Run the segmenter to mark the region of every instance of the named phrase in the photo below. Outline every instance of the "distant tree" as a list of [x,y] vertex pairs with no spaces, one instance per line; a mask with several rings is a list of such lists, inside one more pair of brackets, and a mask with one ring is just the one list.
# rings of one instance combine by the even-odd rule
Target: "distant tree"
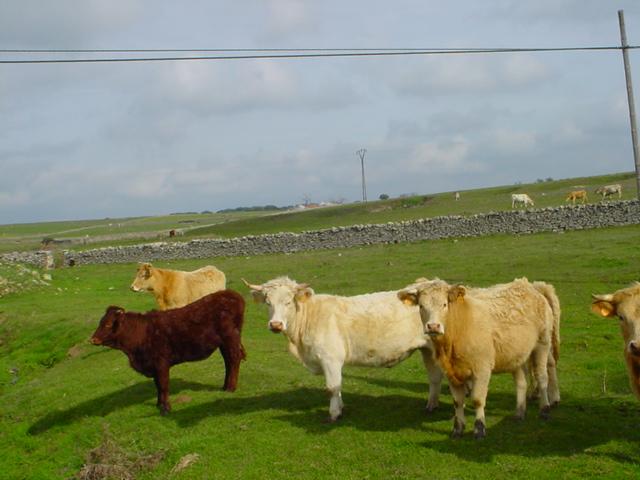
[[554,180],[552,177],[548,177],[544,180],[547,182],[550,182]]
[[381,200],[387,200],[389,199],[389,195],[384,193],[379,196],[380,201]]

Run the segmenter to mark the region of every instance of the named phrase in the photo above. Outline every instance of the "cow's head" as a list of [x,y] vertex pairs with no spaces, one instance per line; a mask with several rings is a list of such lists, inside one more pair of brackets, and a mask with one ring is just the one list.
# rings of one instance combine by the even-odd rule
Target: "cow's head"
[[431,281],[424,279],[418,279],[416,282],[399,291],[397,295],[400,300],[409,305],[418,305],[420,308],[420,312],[425,334],[433,336],[444,335],[450,308],[455,304],[464,301],[464,297],[466,293],[465,287],[460,285],[452,286],[441,280],[437,279]]
[[110,306],[100,321],[99,325],[90,340],[93,345],[102,345],[112,347],[117,344],[118,334],[125,316],[125,310],[116,306]]
[[136,275],[130,287],[134,291],[138,292],[148,290],[153,290],[154,284],[152,272],[152,265],[149,263],[140,263],[137,270]]
[[634,356],[640,357],[640,282],[626,289],[619,290],[612,294],[598,295],[593,295],[593,300],[591,306],[592,311],[604,317],[617,317],[620,321],[621,328],[625,344],[625,350],[630,354]]
[[253,297],[256,302],[268,304],[269,310],[269,318],[268,327],[273,333],[285,332],[294,319],[301,303],[307,302],[314,292],[307,284],[299,284],[292,280],[286,277],[279,277],[261,285],[254,285],[250,284],[243,279],[244,283],[251,291]]

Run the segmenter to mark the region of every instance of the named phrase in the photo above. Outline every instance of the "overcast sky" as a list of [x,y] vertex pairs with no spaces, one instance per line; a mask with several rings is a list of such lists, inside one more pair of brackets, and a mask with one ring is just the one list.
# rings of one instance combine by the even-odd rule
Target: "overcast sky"
[[[473,188],[634,170],[622,56],[619,50],[607,51],[304,59],[42,64],[0,64],[0,224],[161,214],[267,204],[288,205],[304,201],[359,200],[361,196],[360,148],[364,148],[368,199],[377,199],[380,194],[429,193]],[[56,0],[1,1],[0,6],[0,49],[454,48],[620,46],[617,10],[624,9],[629,45],[640,45],[640,3],[636,0],[472,0],[448,2],[425,0],[246,0],[242,1]],[[0,60],[47,58],[88,58],[90,54],[54,55],[0,53]],[[636,97],[640,96],[640,55],[630,50]]]

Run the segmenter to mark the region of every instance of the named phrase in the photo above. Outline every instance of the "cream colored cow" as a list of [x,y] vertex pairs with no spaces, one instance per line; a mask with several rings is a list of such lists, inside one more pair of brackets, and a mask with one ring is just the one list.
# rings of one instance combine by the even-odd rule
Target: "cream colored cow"
[[397,296],[406,304],[419,306],[425,331],[431,338],[435,348],[437,361],[447,375],[454,400],[455,414],[452,437],[462,436],[465,424],[464,413],[465,385],[473,384],[470,396],[476,410],[474,429],[476,439],[486,436],[484,411],[491,373],[512,372],[517,388],[517,403],[516,416],[521,419],[525,416],[527,383],[526,379],[527,363],[532,362],[540,399],[540,413],[543,418],[548,417],[551,404],[556,404],[560,398],[556,372],[556,364],[559,352],[559,328],[560,312],[559,303],[552,286],[542,282],[529,283],[525,278],[487,288],[468,288],[460,285],[452,286],[441,280],[420,280],[400,291]]
[[282,332],[288,340],[290,352],[314,374],[324,374],[327,388],[330,394],[329,421],[333,422],[341,416],[343,405],[341,393],[343,365],[352,365],[376,367],[390,367],[409,357],[416,350],[420,349],[430,382],[427,411],[437,408],[442,372],[435,363],[430,340],[424,336],[418,308],[406,306],[397,301],[397,291],[381,292],[347,297],[314,293],[308,285],[298,283],[286,277],[280,277],[259,285],[245,284],[250,288],[255,300],[269,306],[268,328],[275,333]]
[[529,196],[528,194],[513,194],[511,195],[512,201],[512,208],[516,208],[514,207],[522,203],[525,208],[528,206],[534,206],[534,202],[533,201]]
[[135,292],[148,291],[152,292],[161,310],[165,310],[185,306],[206,295],[226,288],[226,278],[224,273],[213,266],[206,266],[191,272],[158,268],[154,267],[149,263],[140,263],[130,288]]
[[603,317],[616,317],[620,319],[621,330],[624,341],[624,354],[631,387],[634,394],[640,399],[640,283],[636,283],[629,287],[619,290],[612,294],[598,295],[593,295],[592,310]]

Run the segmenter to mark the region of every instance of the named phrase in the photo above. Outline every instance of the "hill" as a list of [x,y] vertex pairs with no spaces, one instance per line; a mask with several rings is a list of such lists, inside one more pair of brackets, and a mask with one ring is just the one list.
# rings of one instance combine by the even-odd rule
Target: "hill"
[[[511,210],[511,193],[527,193],[534,199],[536,208],[563,205],[568,192],[579,188],[588,190],[590,203],[600,201],[593,191],[599,186],[611,183],[622,183],[624,199],[636,198],[635,174],[630,172],[600,176],[575,178],[461,191],[459,201],[454,200],[454,192],[445,192],[361,203],[357,203],[296,211],[236,211],[220,213],[188,213],[161,216],[9,225],[0,226],[0,252],[40,249],[45,237],[56,240],[51,248],[80,249],[111,245],[123,245],[162,240],[183,241],[198,238],[228,238],[286,231],[296,232],[359,224],[383,223],[447,215],[470,215],[492,211]],[[169,238],[169,230],[174,230],[179,234],[175,237]]]

